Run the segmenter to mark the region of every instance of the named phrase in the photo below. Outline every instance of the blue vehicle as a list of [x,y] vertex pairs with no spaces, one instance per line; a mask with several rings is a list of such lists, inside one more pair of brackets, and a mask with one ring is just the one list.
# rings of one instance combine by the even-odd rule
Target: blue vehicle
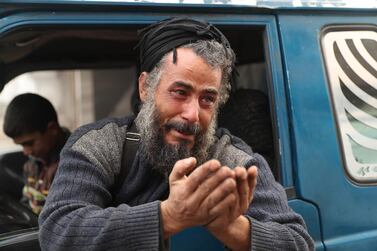
[[[17,77],[34,71],[93,70],[90,97],[94,101],[93,115],[88,121],[111,115],[104,107],[114,109],[127,92],[126,100],[130,101],[135,74],[136,56],[132,49],[138,41],[137,30],[153,22],[172,16],[187,16],[205,19],[219,27],[228,38],[237,55],[237,69],[239,73],[229,104],[222,109],[218,123],[245,140],[253,149],[266,157],[278,182],[285,188],[291,207],[303,216],[316,246],[316,250],[367,251],[377,250],[377,201],[374,197],[377,193],[377,5],[375,1],[362,2],[342,0],[325,1],[213,0],[157,0],[153,1],[69,0],[1,0],[0,5],[0,90]],[[37,217],[19,202],[23,185],[22,164],[25,160],[21,152],[6,152],[0,157],[0,250],[39,250]],[[223,246],[201,228],[184,231],[172,238],[172,250],[219,250]],[[113,81],[120,81],[123,87],[115,87],[109,83],[105,70],[126,69]],[[68,98],[67,94],[59,90],[53,93]]]

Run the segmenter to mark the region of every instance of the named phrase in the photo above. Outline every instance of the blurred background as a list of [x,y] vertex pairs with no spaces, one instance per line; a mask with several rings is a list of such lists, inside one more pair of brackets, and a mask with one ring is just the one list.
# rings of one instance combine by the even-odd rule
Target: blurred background
[[136,69],[133,67],[123,69],[99,70],[69,70],[29,72],[21,75],[15,78],[5,85],[4,89],[0,94],[0,153],[17,150],[21,150],[21,146],[16,146],[11,139],[4,135],[3,130],[3,122],[5,110],[10,101],[16,96],[23,93],[36,93],[46,98],[51,101],[57,111],[60,124],[72,131],[81,125],[86,124],[105,117],[120,117],[131,113],[130,99],[134,89]]

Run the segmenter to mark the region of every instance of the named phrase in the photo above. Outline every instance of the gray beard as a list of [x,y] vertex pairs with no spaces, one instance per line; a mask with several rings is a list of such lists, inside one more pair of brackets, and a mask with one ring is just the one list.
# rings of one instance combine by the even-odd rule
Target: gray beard
[[195,141],[192,149],[189,149],[188,142],[183,140],[177,144],[172,145],[165,142],[164,137],[167,125],[160,125],[160,117],[153,98],[149,98],[143,105],[138,115],[135,120],[136,125],[141,135],[141,142],[139,150],[139,153],[141,157],[146,159],[153,169],[164,175],[168,176],[170,173],[173,167],[178,160],[190,157],[196,157],[198,166],[206,161],[209,153],[209,149],[215,141],[215,135],[217,116],[217,111],[211,121],[207,130],[203,132],[199,125],[191,125],[181,122],[176,126],[180,126],[193,130],[191,131],[195,136]]

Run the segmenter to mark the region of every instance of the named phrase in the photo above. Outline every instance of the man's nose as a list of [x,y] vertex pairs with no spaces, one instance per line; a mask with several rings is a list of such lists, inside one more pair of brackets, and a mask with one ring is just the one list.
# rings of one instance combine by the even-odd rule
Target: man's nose
[[199,116],[200,108],[199,104],[197,100],[194,99],[189,102],[185,104],[183,110],[182,114],[182,118],[191,123],[197,123],[199,120]]

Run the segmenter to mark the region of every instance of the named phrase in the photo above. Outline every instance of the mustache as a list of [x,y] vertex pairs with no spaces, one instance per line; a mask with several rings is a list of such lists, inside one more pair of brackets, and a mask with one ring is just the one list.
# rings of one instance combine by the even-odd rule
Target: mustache
[[194,135],[196,136],[200,134],[202,130],[199,124],[195,124],[178,121],[170,121],[164,125],[166,131],[173,129],[181,133],[188,135]]

